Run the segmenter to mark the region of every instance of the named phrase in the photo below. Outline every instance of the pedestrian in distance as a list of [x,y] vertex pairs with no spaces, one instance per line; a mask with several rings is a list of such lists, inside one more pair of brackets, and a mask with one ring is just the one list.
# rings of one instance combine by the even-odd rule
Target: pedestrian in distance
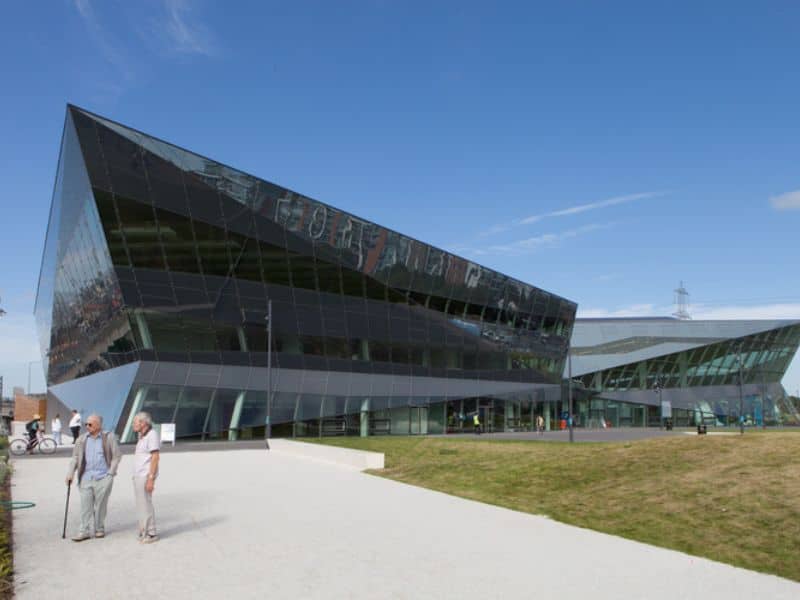
[[541,414],[536,417],[536,425],[537,431],[539,435],[543,435],[544,431],[544,420]]
[[474,431],[476,435],[480,435],[481,431],[481,426],[479,416],[477,412],[473,415],[473,419]]
[[56,414],[55,418],[51,419],[51,429],[53,436],[56,445],[62,445],[61,434],[62,428],[62,424],[60,418],[60,414]]
[[66,483],[69,487],[76,473],[81,503],[81,514],[79,532],[71,539],[77,543],[91,538],[92,530],[95,538],[105,538],[105,520],[108,501],[121,457],[118,441],[113,433],[102,430],[102,417],[93,413],[86,420],[87,432],[77,437],[67,472]]
[[72,412],[72,416],[69,423],[70,430],[72,434],[73,438],[73,444],[77,443],[77,440],[79,436],[82,423],[80,414],[77,410],[73,409]]
[[160,455],[160,437],[153,427],[152,419],[149,413],[141,412],[134,416],[133,429],[139,436],[134,455],[134,468],[133,481],[139,527],[139,540],[143,543],[150,543],[158,541],[152,497],[159,467]]
[[32,454],[37,443],[42,429],[41,417],[38,413],[33,415],[32,420],[28,421],[25,426],[28,437],[27,453]]

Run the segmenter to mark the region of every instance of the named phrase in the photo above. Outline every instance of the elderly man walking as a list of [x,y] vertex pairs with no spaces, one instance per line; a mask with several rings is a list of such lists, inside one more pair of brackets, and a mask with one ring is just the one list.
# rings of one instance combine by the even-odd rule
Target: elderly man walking
[[139,526],[139,540],[143,543],[151,543],[158,540],[152,498],[155,482],[158,472],[160,453],[160,437],[153,428],[151,415],[146,412],[141,412],[135,415],[133,423],[133,430],[139,435],[134,456],[134,469],[133,480]]
[[81,501],[81,516],[79,533],[71,539],[77,543],[91,538],[92,528],[96,538],[105,538],[105,520],[108,501],[121,457],[120,449],[114,433],[102,431],[102,417],[93,413],[86,420],[87,432],[78,437],[74,447],[65,482],[70,486],[76,471]]

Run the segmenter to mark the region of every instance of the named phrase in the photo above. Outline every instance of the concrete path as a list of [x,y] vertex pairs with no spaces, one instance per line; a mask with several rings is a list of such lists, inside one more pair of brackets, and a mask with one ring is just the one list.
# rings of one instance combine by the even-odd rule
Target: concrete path
[[[661,437],[679,436],[682,432],[660,430],[656,428],[625,428],[591,429],[575,428],[574,433],[574,442],[602,442],[631,441]],[[464,438],[475,439],[508,440],[520,441],[569,442],[569,430],[554,430],[544,432],[540,434],[536,432],[509,432],[483,433],[479,435],[469,431],[464,433],[430,436],[440,438],[462,439]]]
[[[264,450],[165,454],[155,496],[156,513],[163,540],[150,546],[137,543],[132,488],[128,475],[133,457],[125,456],[111,497],[106,539],[77,543],[60,539],[65,495],[65,456],[15,461],[13,499],[36,501],[36,508],[14,511],[17,598],[193,598],[414,599],[441,598],[676,599],[800,599],[800,584],[562,524],[550,520],[464,500],[345,469]],[[75,493],[70,506],[70,534],[77,524],[79,501]],[[54,585],[54,581],[76,581],[73,588]]]

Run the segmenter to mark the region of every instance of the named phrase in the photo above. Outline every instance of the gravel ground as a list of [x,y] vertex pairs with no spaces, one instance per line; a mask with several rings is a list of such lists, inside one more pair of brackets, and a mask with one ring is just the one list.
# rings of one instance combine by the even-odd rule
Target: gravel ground
[[[333,466],[263,450],[245,449],[231,452],[165,452],[154,498],[161,541],[146,546],[137,543],[131,472],[132,456],[124,456],[110,501],[106,538],[76,543],[60,539],[64,509],[66,456],[14,460],[13,499],[35,501],[36,508],[14,511],[16,590],[18,599],[160,597],[183,598],[399,598],[418,599],[434,598],[685,599],[800,599],[798,583],[566,525],[551,520],[465,500]],[[68,534],[75,533],[80,501],[74,487],[70,505]]]

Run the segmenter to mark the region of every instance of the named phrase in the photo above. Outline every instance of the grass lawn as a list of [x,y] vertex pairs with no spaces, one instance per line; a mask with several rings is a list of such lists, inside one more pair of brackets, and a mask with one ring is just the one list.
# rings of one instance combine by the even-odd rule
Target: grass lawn
[[373,474],[510,509],[548,516],[556,520],[800,581],[800,432],[749,432],[744,436],[685,436],[616,443],[582,443],[490,441],[468,438],[391,437],[306,440],[385,453],[386,468]]

